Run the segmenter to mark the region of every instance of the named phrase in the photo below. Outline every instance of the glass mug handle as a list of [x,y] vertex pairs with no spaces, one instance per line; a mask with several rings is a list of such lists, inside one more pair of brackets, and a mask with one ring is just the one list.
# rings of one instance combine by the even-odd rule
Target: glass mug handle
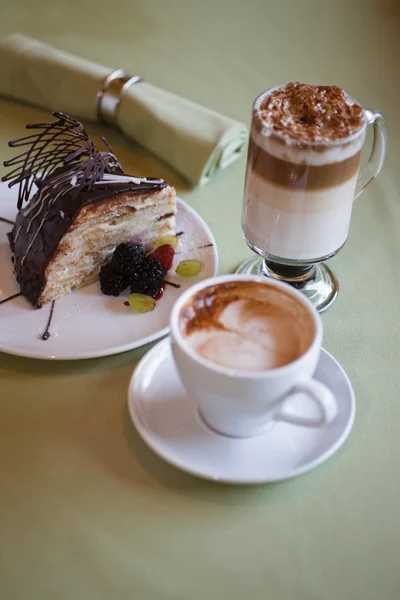
[[377,111],[366,109],[365,114],[368,123],[366,124],[373,125],[373,130],[374,138],[371,153],[367,163],[360,171],[356,185],[355,200],[373,179],[377,177],[382,167],[385,158],[387,147],[387,131],[385,119],[381,113]]

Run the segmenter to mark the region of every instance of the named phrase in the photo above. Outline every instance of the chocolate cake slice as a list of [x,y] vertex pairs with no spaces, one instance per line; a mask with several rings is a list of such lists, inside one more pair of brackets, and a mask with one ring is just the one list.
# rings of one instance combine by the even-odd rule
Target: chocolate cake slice
[[125,174],[112,152],[101,152],[95,146],[81,123],[62,113],[52,113],[57,118],[56,122],[26,126],[39,132],[9,143],[11,147],[28,146],[22,154],[4,163],[6,167],[15,167],[3,180],[10,182],[9,187],[19,183],[18,212],[15,226],[9,236],[16,278],[23,294],[36,308],[76,288],[80,288],[97,280],[100,269],[107,261],[119,243],[133,241],[146,245],[165,235],[175,233],[176,198],[174,189],[160,179],[135,177]]

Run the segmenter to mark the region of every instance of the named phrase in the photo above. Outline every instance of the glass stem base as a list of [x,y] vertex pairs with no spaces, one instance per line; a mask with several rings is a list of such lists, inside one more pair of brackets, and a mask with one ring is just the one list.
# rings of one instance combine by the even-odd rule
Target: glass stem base
[[263,275],[290,284],[304,294],[310,301],[320,314],[330,308],[336,299],[339,291],[339,283],[335,276],[325,263],[321,263],[310,265],[286,265],[274,262],[258,257],[253,257],[243,262],[236,271],[237,273],[250,275]]

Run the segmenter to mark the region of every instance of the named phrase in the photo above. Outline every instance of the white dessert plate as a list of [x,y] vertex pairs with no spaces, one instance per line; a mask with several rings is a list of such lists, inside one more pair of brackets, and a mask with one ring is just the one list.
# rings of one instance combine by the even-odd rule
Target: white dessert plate
[[[74,291],[56,300],[49,329],[50,337],[45,342],[42,338],[51,312],[51,302],[36,311],[26,299],[20,296],[0,305],[0,351],[20,356],[44,359],[71,360],[105,356],[127,351],[148,343],[168,333],[170,312],[176,298],[189,286],[198,281],[215,275],[218,267],[218,255],[214,238],[209,228],[201,217],[183,201],[178,198],[177,232],[181,232],[173,266],[166,279],[181,286],[178,290],[168,284],[163,295],[153,312],[136,314],[123,303],[127,300],[128,291],[116,298],[102,295],[98,282],[79,290]],[[7,234],[13,226],[0,220],[0,302],[20,291],[14,276]],[[16,216],[17,188],[10,189],[4,183],[0,185],[0,217],[14,222]],[[203,262],[202,271],[197,278],[184,280],[175,275],[175,268],[179,261],[188,258],[194,258]]]
[[[128,390],[128,405],[131,418],[140,436],[153,451],[170,464],[195,476],[224,483],[239,484],[257,484],[280,481],[300,475],[318,466],[334,454],[345,441],[352,427],[355,414],[355,402],[354,393],[348,377],[337,361],[323,349],[314,377],[329,387],[338,400],[338,414],[334,422],[323,428],[310,428],[281,423],[271,423],[270,429],[262,435],[249,438],[232,438],[217,433],[209,428],[200,417],[195,404],[185,391],[180,381],[174,362],[169,338],[161,341],[143,357],[133,373]],[[316,408],[305,399],[302,408],[304,415]],[[298,411],[301,399],[297,398],[295,403]]]

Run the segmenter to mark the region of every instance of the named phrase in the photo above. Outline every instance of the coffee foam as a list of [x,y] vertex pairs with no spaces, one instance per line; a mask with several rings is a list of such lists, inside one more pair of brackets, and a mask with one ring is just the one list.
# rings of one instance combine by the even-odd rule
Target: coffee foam
[[315,150],[311,145],[308,147],[299,147],[294,141],[279,139],[264,128],[261,133],[257,125],[254,121],[251,130],[251,137],[258,146],[276,158],[285,161],[296,164],[305,164],[313,166],[321,166],[332,163],[341,162],[351,157],[362,150],[365,138],[365,126],[354,139],[342,145],[328,145],[323,149]]
[[197,293],[182,309],[180,322],[181,334],[192,349],[205,358],[220,365],[236,370],[261,371],[286,365],[300,357],[311,345],[315,332],[313,320],[306,309],[290,295],[262,283],[244,281],[222,283],[204,289]]
[[[251,135],[256,144],[277,158],[297,164],[308,164],[318,166],[328,163],[343,161],[361,150],[365,138],[366,122],[360,105],[337,86],[313,86],[297,83],[292,83],[266,91],[257,98],[253,106],[253,119]],[[313,121],[312,127],[301,122],[303,118]],[[327,89],[325,104],[321,99]]]

